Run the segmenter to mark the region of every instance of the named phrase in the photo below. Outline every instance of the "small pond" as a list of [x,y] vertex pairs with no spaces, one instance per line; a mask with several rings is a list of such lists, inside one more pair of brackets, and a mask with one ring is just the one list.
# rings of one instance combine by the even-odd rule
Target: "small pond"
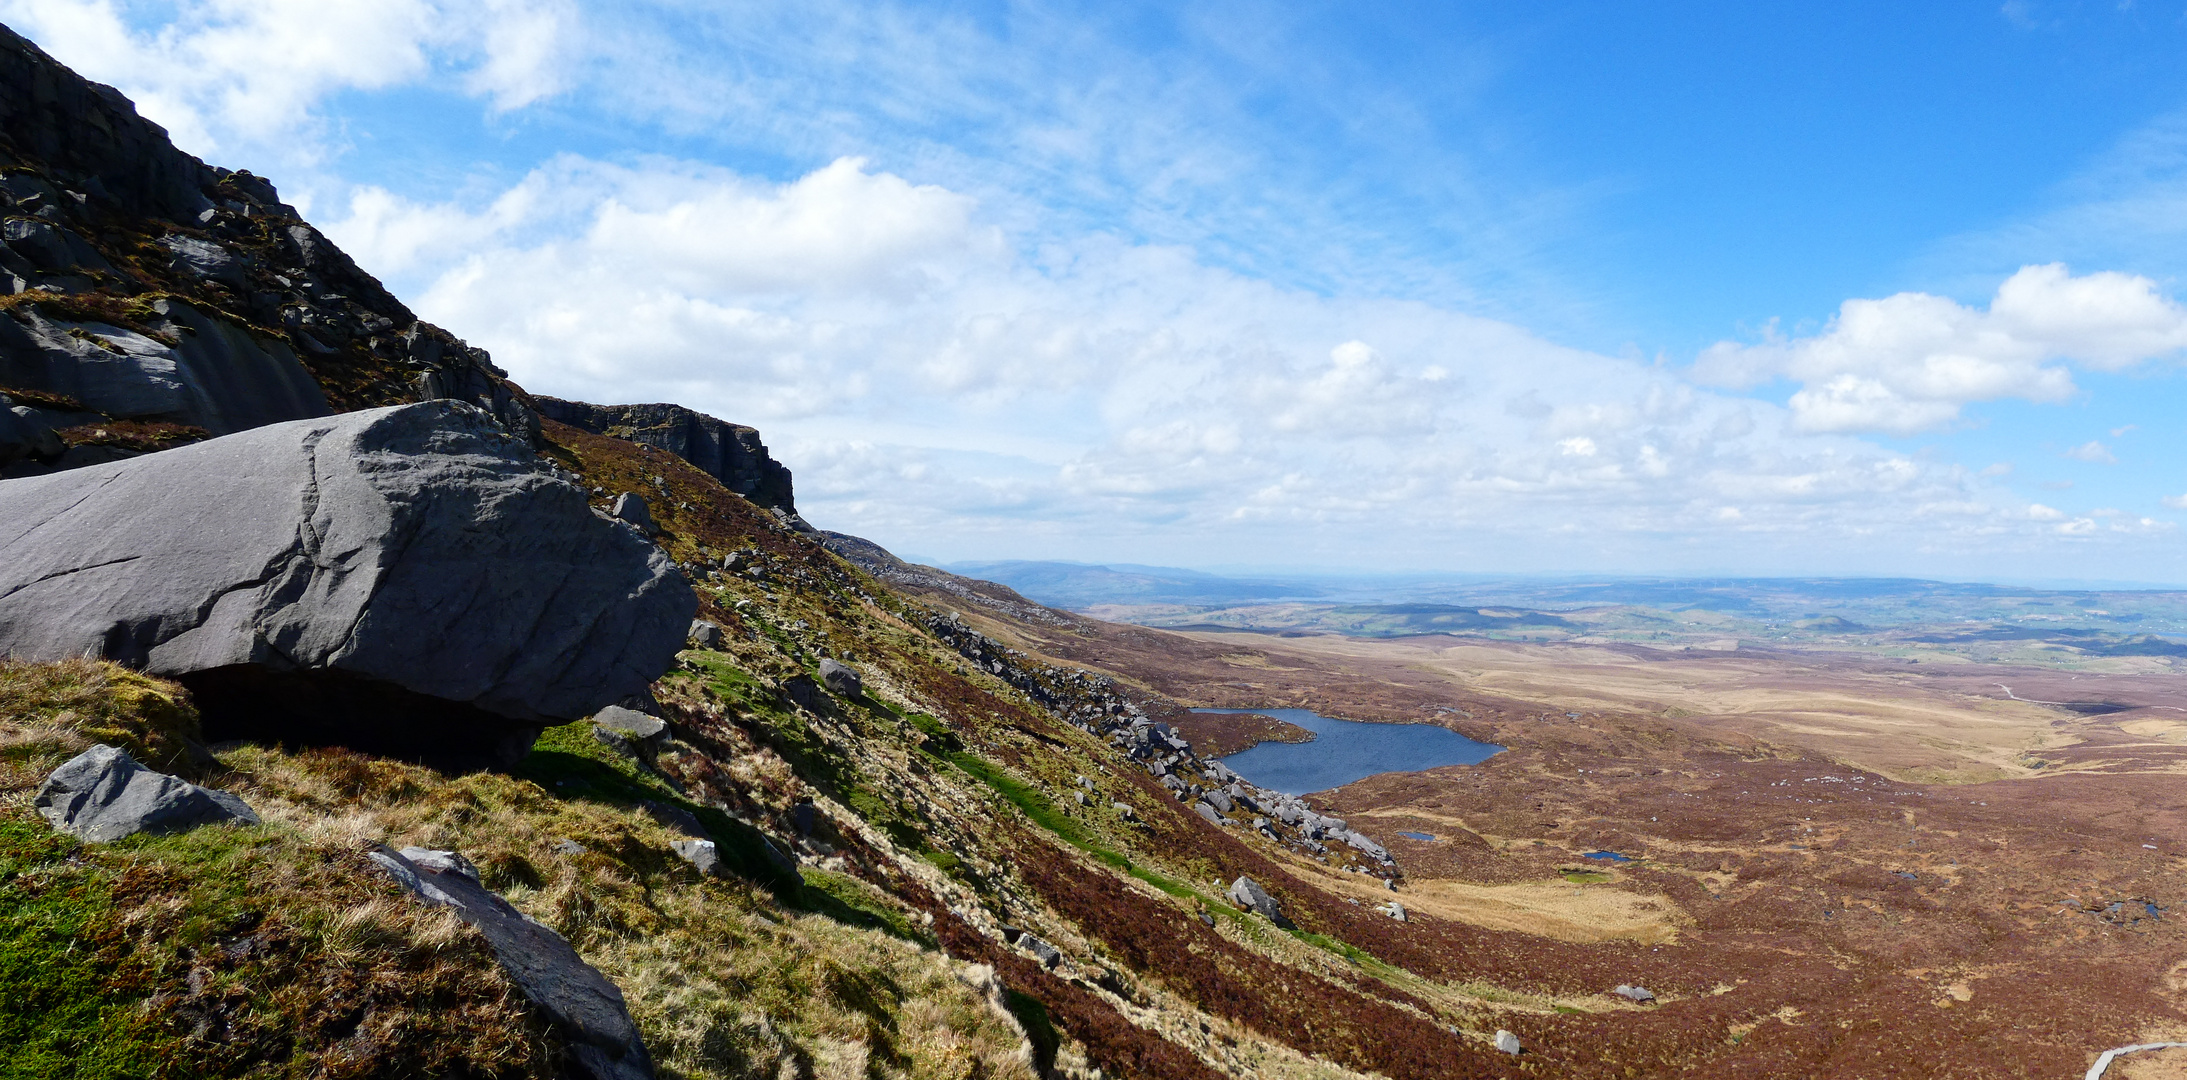
[[1265,742],[1219,760],[1257,785],[1295,795],[1331,789],[1380,773],[1418,770],[1448,765],[1477,764],[1504,748],[1476,741],[1432,724],[1369,723],[1324,717],[1305,709],[1276,708],[1268,709],[1196,709],[1202,713],[1266,715],[1314,732],[1316,738],[1306,743]]
[[1590,851],[1582,854],[1584,858],[1601,861],[1620,862],[1618,863],[1634,861],[1632,857],[1615,852],[1607,851]]
[[1432,842],[1437,839],[1434,835],[1424,833],[1408,831],[1401,831],[1396,835],[1416,840],[1426,842]]

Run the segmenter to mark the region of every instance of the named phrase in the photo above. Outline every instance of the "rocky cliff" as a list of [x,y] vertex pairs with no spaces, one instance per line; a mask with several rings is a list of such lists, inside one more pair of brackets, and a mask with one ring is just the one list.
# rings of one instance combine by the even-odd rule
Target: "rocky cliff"
[[792,519],[796,516],[791,471],[771,457],[756,429],[720,420],[671,403],[604,406],[540,396],[533,400],[540,413],[547,418],[595,434],[609,435],[668,451],[715,477],[729,490],[765,508],[780,510]]
[[265,179],[208,165],[174,147],[164,132],[114,89],[84,80],[5,27],[0,27],[0,352],[0,407],[13,415],[0,430],[0,476],[26,475],[106,461],[283,420],[437,398],[456,398],[484,407],[512,432],[535,439],[538,423],[525,395],[480,351],[420,319],[285,203]]

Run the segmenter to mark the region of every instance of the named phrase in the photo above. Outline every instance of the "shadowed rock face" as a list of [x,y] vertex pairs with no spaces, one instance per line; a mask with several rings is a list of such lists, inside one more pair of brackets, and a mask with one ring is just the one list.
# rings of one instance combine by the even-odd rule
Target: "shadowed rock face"
[[484,411],[455,401],[439,401],[273,425],[146,457],[0,483],[0,654],[37,660],[95,654],[179,679],[200,693],[209,734],[344,744],[403,756],[493,761],[519,753],[538,724],[582,716],[643,689],[673,661],[696,609],[696,597],[673,563],[634,529],[592,511],[582,490],[555,475]]
[[728,489],[761,506],[796,515],[790,470],[771,458],[756,429],[726,422],[674,404],[653,404],[602,406],[547,397],[535,398],[539,413],[547,418],[590,432],[623,438],[671,452],[721,480]]

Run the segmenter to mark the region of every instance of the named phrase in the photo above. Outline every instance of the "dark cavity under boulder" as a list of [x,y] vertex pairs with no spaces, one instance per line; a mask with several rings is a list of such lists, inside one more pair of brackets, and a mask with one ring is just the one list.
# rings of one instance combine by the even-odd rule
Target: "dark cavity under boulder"
[[180,680],[197,694],[209,737],[324,744],[453,764],[494,764],[520,757],[541,725],[585,716],[644,688],[673,662],[696,608],[696,597],[671,560],[632,528],[592,511],[582,490],[558,478],[478,407],[446,400],[273,425],[136,459],[0,483],[0,654],[33,661],[95,654]]

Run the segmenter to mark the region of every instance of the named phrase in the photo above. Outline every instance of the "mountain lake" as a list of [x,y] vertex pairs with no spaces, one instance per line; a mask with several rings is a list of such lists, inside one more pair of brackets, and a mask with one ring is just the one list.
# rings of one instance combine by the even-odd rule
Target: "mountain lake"
[[1378,773],[1419,770],[1447,765],[1477,764],[1505,748],[1480,742],[1433,724],[1370,723],[1325,717],[1306,709],[1272,708],[1268,709],[1194,709],[1198,713],[1264,715],[1313,731],[1315,739],[1304,743],[1264,742],[1220,759],[1224,765],[1257,785],[1295,795],[1335,788]]

